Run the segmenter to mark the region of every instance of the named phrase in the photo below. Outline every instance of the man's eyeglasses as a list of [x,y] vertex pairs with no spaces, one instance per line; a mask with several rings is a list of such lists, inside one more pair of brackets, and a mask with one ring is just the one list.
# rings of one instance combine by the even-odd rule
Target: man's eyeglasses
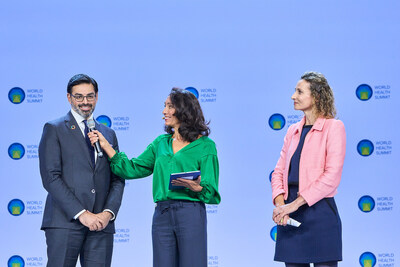
[[77,95],[69,94],[74,97],[77,102],[82,102],[86,97],[87,101],[92,101],[94,100],[96,95],[94,94],[89,94],[85,96],[78,94]]

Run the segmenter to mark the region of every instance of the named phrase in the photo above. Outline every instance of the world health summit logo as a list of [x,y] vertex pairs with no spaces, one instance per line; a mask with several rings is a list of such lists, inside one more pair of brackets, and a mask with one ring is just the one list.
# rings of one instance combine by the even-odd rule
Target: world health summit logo
[[358,202],[358,206],[361,211],[366,213],[370,212],[374,209],[375,205],[375,201],[374,200],[371,196],[365,195],[360,198]]
[[372,142],[370,140],[364,139],[359,142],[357,146],[357,150],[360,155],[366,157],[366,156],[370,156],[373,152],[374,150],[374,146]]
[[269,126],[274,130],[280,130],[284,127],[286,122],[284,117],[280,114],[278,113],[274,113],[276,114],[271,115],[269,119]]
[[11,159],[17,160],[21,159],[24,155],[25,154],[25,150],[23,146],[19,143],[14,143],[10,145],[8,149],[8,155],[9,155]]
[[359,261],[360,265],[364,267],[374,267],[376,264],[376,258],[374,254],[370,252],[365,252],[360,256]]
[[185,90],[190,92],[196,96],[196,98],[199,98],[199,94],[196,88],[192,87],[189,87],[185,88]]
[[367,84],[362,84],[358,86],[356,90],[356,95],[358,99],[362,101],[366,101],[370,99],[372,97],[373,93],[372,88]]
[[25,262],[24,262],[23,258],[17,255],[15,255],[11,257],[10,258],[8,261],[8,267],[23,267],[25,266]]
[[15,216],[19,216],[23,213],[25,209],[25,205],[24,205],[23,201],[22,201],[18,199],[12,199],[8,204],[8,210],[11,215]]
[[111,119],[107,116],[105,115],[101,115],[97,117],[96,120],[100,123],[108,127],[111,127],[112,124]]
[[24,90],[18,87],[15,87],[11,89],[8,94],[8,97],[11,103],[18,104],[22,103],[23,102],[25,98],[25,94]]
[[276,242],[277,238],[277,226],[275,226],[271,229],[270,234],[270,236],[272,240]]

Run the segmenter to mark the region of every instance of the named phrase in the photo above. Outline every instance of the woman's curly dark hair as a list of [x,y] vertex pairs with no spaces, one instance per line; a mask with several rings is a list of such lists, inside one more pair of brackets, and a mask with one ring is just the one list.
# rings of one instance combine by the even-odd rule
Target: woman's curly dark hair
[[[179,130],[178,128],[179,133],[185,141],[190,142],[197,140],[199,135],[207,136],[210,134],[210,130],[208,126],[209,122],[206,122],[200,105],[198,100],[195,95],[188,91],[179,88],[173,87],[169,95],[171,101],[174,106],[175,110],[175,116],[180,123]],[[165,126],[165,131],[170,134],[174,134],[174,129],[170,126]]]
[[317,72],[311,71],[303,74],[301,78],[309,83],[310,87],[311,94],[314,98],[316,111],[318,115],[327,118],[335,118],[336,112],[334,101],[334,97],[333,92],[326,79],[324,75]]

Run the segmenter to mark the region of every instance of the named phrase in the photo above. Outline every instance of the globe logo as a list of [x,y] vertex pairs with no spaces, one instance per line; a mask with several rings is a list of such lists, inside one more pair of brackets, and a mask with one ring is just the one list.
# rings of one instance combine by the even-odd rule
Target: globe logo
[[360,198],[358,202],[358,206],[361,211],[366,213],[370,212],[374,209],[375,205],[375,201],[374,200],[371,196],[365,195]]
[[364,267],[372,267],[376,265],[376,258],[374,254],[370,252],[365,252],[360,256],[359,261],[360,265]]
[[186,88],[185,89],[185,90],[190,92],[196,96],[197,99],[199,96],[199,94],[196,88],[192,87],[188,87]]
[[362,101],[366,101],[370,99],[372,97],[373,93],[372,88],[367,84],[362,84],[358,86],[356,90],[356,95],[358,99]]
[[107,116],[105,115],[101,115],[97,117],[96,120],[100,123],[108,127],[111,127],[112,124],[111,119]]
[[18,104],[22,103],[24,101],[25,97],[25,93],[22,88],[17,87],[15,87],[11,89],[8,94],[8,97],[11,103]]
[[17,160],[21,159],[24,155],[25,154],[25,150],[23,146],[19,143],[14,143],[10,145],[8,149],[8,155],[9,155],[11,159]]
[[357,146],[357,150],[360,155],[366,157],[366,156],[370,156],[373,152],[374,150],[374,146],[372,142],[370,140],[364,139],[359,142]]
[[8,210],[11,215],[15,216],[19,216],[24,212],[25,206],[23,202],[21,200],[17,199],[12,199],[8,204]]
[[24,262],[23,258],[17,255],[15,255],[11,257],[10,258],[8,261],[8,267],[23,267],[25,266],[25,262]]
[[274,130],[280,130],[284,127],[286,122],[284,117],[280,114],[276,113],[272,115],[271,115],[269,119],[269,126]]
[[272,238],[272,240],[276,242],[277,238],[277,226],[275,226],[271,229],[270,233],[270,237]]

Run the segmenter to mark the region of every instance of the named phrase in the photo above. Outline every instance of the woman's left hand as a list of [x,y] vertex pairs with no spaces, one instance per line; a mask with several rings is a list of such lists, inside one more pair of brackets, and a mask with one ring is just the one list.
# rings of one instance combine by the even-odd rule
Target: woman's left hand
[[185,179],[181,178],[177,178],[176,180],[172,180],[171,184],[172,183],[175,186],[183,186],[191,190],[191,191],[198,192],[202,191],[203,187],[201,186],[200,185],[201,180],[201,176],[199,176],[198,179],[194,180]]
[[301,206],[305,204],[306,204],[306,202],[302,196],[298,196],[298,198],[292,202],[288,204],[279,206],[274,209],[273,212],[273,219],[276,224],[283,225],[284,223],[284,217],[294,212]]
[[284,205],[277,207],[273,210],[273,219],[275,223],[279,225],[283,225],[284,223],[284,217],[297,210],[297,208],[293,205],[293,201],[292,203]]

